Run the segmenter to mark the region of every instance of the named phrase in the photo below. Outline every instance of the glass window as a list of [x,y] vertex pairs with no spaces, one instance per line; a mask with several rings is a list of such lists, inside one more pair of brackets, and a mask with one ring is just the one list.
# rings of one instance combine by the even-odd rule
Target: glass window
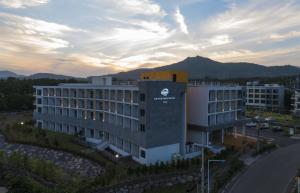
[[146,94],[142,93],[140,95],[140,101],[145,101],[145,95]]
[[140,124],[140,130],[141,132],[145,132],[145,125],[144,124]]
[[145,116],[145,110],[144,109],[140,109],[140,116],[143,116],[141,117]]
[[146,152],[144,150],[140,150],[140,155],[142,158],[146,158]]

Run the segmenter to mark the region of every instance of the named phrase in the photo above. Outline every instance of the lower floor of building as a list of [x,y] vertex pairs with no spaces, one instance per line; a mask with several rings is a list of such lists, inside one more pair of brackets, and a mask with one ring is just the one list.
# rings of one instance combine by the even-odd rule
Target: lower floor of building
[[98,150],[104,151],[108,147],[112,150],[119,156],[131,156],[133,160],[146,165],[154,164],[158,162],[169,162],[175,159],[186,159],[195,157],[200,156],[203,148],[207,148],[214,152],[214,153],[218,153],[225,149],[223,145],[224,141],[224,136],[226,132],[232,131],[232,127],[228,128],[213,130],[209,132],[206,130],[200,130],[188,129],[186,133],[185,151],[184,154],[180,153],[180,142],[176,143],[148,148],[146,148],[129,140],[125,139],[120,136],[95,128],[87,128],[76,125],[50,121],[42,120],[37,120],[36,123],[37,127],[45,129],[55,132],[59,132],[72,135],[77,135],[83,138],[87,142],[94,145]]

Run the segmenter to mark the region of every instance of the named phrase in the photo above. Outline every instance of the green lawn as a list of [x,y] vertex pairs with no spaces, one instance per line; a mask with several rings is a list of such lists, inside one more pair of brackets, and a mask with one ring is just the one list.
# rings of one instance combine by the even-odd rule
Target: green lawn
[[1,128],[0,130],[5,137],[7,141],[11,142],[27,144],[30,144],[53,149],[61,150],[72,153],[79,156],[85,157],[89,159],[98,163],[103,166],[107,166],[105,165],[111,162],[106,159],[98,152],[90,148],[83,146],[79,144],[75,143],[76,137],[74,136],[64,134],[35,128],[31,125],[26,124],[22,125],[18,122],[17,124],[10,126],[6,126]]
[[250,117],[254,117],[258,115],[259,115],[264,118],[271,117],[276,121],[279,123],[283,124],[294,125],[300,125],[300,118],[295,117],[291,114],[282,114],[274,112],[266,112],[262,111],[260,112],[257,110],[247,110],[246,113],[247,116]]

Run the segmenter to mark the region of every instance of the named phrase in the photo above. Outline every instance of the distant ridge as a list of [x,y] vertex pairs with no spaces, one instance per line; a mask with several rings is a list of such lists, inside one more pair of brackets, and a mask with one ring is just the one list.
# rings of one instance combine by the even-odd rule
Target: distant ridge
[[13,72],[9,71],[0,71],[0,79],[14,78],[27,79],[51,79],[62,80],[75,79],[82,80],[82,78],[79,78],[70,76],[60,75],[49,73],[38,73],[27,76],[17,74]]
[[[252,63],[240,62],[235,63],[233,62],[224,63],[212,60],[211,59],[199,56],[195,57],[188,57],[182,61],[172,64],[160,67],[154,68],[143,68],[137,69],[130,71],[113,74],[109,74],[109,76],[112,76],[118,79],[129,80],[127,79],[135,80],[139,79],[140,73],[150,71],[159,71],[174,70],[185,71],[189,74],[189,79],[202,79],[207,77],[210,78],[220,79],[243,78],[248,78],[290,76],[300,75],[300,68],[295,66],[290,65],[278,66],[269,66],[269,67],[257,64]],[[0,79],[5,79],[9,77],[19,78],[34,79],[41,79],[43,78],[48,79],[65,80],[72,79],[83,80],[85,81],[87,79],[75,77],[63,75],[54,74],[50,73],[38,73],[27,76],[17,74],[13,72],[7,71],[0,71]]]
[[6,79],[10,77],[16,78],[20,78],[25,77],[23,75],[19,75],[13,72],[9,71],[0,71],[0,79]]
[[189,79],[202,79],[206,77],[213,78],[223,79],[236,78],[243,78],[266,77],[291,76],[300,74],[300,68],[295,66],[288,65],[282,66],[269,66],[269,67],[257,64],[251,63],[242,62],[236,63],[231,62],[227,63],[223,63],[199,56],[194,57],[189,57],[180,62],[160,67],[148,69],[146,68],[138,69],[126,72],[122,72],[112,75],[119,79],[138,79],[141,72],[153,71],[174,70],[179,70],[186,71],[189,75]]
[[77,79],[76,77],[61,75],[54,74],[50,73],[35,73],[37,74],[33,74],[26,77],[26,79],[51,79],[62,80],[73,79]]

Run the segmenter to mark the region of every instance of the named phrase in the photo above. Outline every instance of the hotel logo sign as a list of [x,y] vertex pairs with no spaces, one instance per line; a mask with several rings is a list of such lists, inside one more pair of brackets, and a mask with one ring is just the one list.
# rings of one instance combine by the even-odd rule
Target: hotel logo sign
[[166,103],[170,100],[175,100],[176,98],[171,96],[167,96],[171,93],[170,92],[168,88],[163,88],[165,89],[162,89],[160,93],[162,96],[163,97],[155,97],[154,100],[157,101],[163,101],[161,102]]
[[164,88],[161,92],[161,95],[165,97],[169,94],[169,89],[168,88]]

